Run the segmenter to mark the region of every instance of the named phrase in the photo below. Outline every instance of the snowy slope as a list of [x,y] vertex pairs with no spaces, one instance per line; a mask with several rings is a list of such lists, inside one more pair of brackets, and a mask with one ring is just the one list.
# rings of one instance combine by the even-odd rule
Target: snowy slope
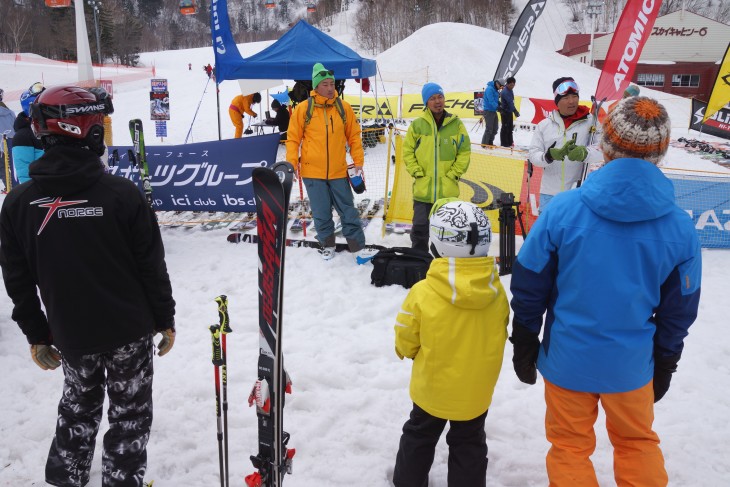
[[[293,487],[387,487],[401,429],[411,407],[407,391],[411,363],[398,360],[393,351],[393,321],[407,290],[371,287],[368,266],[357,266],[344,254],[325,264],[311,249],[287,249],[284,322],[286,363],[294,382],[294,394],[287,399],[285,423],[297,452],[293,475],[285,481]],[[218,484],[214,397],[208,326],[218,320],[213,299],[220,294],[229,295],[232,333],[228,339],[231,467],[233,487],[243,486],[243,476],[253,471],[247,456],[256,451],[256,418],[245,402],[256,374],[257,331],[256,247],[227,244],[224,232],[164,230],[163,235],[177,308],[178,339],[170,355],[155,360],[155,417],[149,449],[148,479],[155,479],[155,487],[193,487]],[[728,391],[730,346],[722,337],[730,310],[726,289],[730,252],[704,251],[704,287],[699,318],[686,342],[684,355],[667,397],[656,406],[656,422],[673,487],[720,486],[730,484],[730,463],[724,446],[730,436]],[[0,292],[0,486],[43,485],[43,469],[54,426],[56,405],[63,382],[61,371],[43,372],[31,362],[26,341],[10,318],[11,301]],[[543,387],[522,385],[513,374],[509,344],[486,427],[490,451],[489,486],[546,486]],[[449,91],[478,88],[493,74],[506,36],[461,23],[428,26],[376,58],[383,73],[429,68],[429,73]],[[157,77],[169,78],[172,108],[169,143],[183,142],[199,100],[203,100],[193,132],[197,141],[217,138],[215,92],[211,85],[203,97],[206,79],[200,67],[213,59],[210,48],[143,54],[144,64],[155,65]],[[551,80],[568,72],[583,86],[596,86],[598,72],[533,45],[515,89],[518,95],[549,98]],[[74,80],[74,66],[39,63],[24,55],[19,63],[0,56],[0,85],[7,91],[20,90],[40,79],[50,85]],[[149,80],[115,83],[114,132],[118,143],[127,143],[126,125],[129,118],[147,118]],[[613,485],[611,452],[601,416],[598,421],[598,449],[593,458],[601,485]],[[668,106],[674,125],[673,138],[687,135],[688,102],[659,93]],[[446,487],[447,448],[442,439],[437,451],[430,486]],[[711,163],[674,149],[670,153],[671,165],[723,171]],[[223,108],[236,92],[237,85],[228,81],[220,87]],[[100,454],[97,450],[90,485],[100,486]],[[264,48],[267,42],[240,46],[245,56]],[[103,71],[103,77],[123,76],[128,70],[117,68]],[[224,110],[223,119],[224,138],[233,135]],[[529,144],[529,133],[517,132],[517,143]],[[10,100],[11,109],[19,109],[18,100]]]

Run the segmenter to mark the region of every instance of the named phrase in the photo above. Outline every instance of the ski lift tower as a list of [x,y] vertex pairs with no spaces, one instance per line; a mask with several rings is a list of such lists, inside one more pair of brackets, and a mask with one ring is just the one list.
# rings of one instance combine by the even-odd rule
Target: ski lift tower
[[603,13],[604,4],[602,0],[590,0],[586,7],[586,13],[591,19],[590,51],[590,62],[589,64],[592,68],[594,65],[594,35],[596,23],[596,19],[599,15]]

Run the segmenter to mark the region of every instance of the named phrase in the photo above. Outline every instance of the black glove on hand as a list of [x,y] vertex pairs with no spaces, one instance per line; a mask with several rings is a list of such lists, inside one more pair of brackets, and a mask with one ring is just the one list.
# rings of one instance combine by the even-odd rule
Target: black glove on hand
[[537,333],[533,333],[522,326],[513,322],[513,330],[512,335],[509,339],[513,344],[513,366],[517,376],[520,381],[527,384],[535,384],[537,376],[536,367],[536,362],[538,357],[540,342]]
[[681,352],[677,354],[668,356],[661,356],[655,352],[654,359],[654,375],[653,379],[654,399],[655,403],[662,399],[670,387],[671,377],[674,372],[676,372],[678,362],[681,357]]

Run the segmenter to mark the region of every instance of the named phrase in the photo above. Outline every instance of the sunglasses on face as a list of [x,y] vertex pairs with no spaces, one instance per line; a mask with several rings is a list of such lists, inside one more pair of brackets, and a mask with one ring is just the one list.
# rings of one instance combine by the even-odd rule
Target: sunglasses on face
[[579,87],[575,81],[569,80],[570,81],[565,81],[559,84],[554,91],[554,96],[565,95],[569,93],[579,93]]
[[321,77],[329,75],[329,76],[333,76],[334,74],[335,73],[331,70],[325,70],[317,73],[317,76]]

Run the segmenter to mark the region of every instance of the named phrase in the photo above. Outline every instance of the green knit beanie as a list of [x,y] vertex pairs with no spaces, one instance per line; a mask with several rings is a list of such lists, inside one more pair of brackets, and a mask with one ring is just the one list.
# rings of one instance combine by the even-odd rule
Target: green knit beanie
[[312,77],[312,81],[313,89],[317,90],[316,89],[320,82],[328,78],[334,80],[334,75],[333,71],[327,70],[321,63],[317,63],[313,66]]

